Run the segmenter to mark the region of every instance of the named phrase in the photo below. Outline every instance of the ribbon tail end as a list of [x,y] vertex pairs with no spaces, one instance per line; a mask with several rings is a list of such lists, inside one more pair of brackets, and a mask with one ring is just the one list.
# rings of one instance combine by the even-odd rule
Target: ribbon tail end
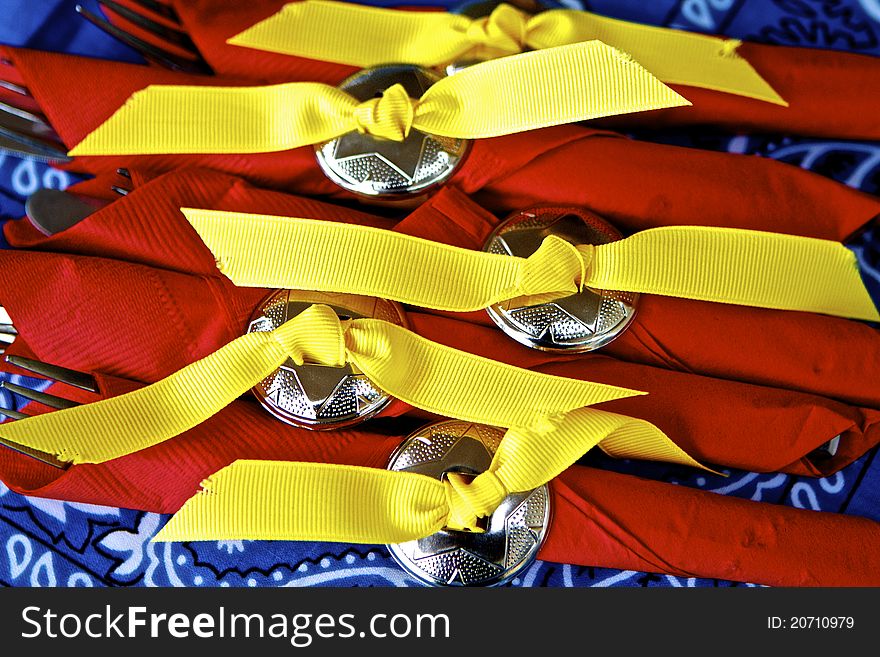
[[232,46],[262,50],[260,43],[258,38],[254,38],[254,31],[259,26],[255,26],[228,38],[225,43]]
[[151,543],[159,543],[178,542],[180,539],[173,534],[175,533],[167,528],[171,525],[174,519],[171,520],[154,536],[148,541]]
[[689,107],[694,105],[690,100],[678,93],[670,89],[671,95],[668,105],[664,104],[663,107]]

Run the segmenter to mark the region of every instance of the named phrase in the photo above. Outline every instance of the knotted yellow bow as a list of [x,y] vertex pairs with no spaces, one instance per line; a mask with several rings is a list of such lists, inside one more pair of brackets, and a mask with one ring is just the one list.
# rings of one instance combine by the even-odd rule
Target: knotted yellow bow
[[[312,306],[271,332],[255,332],[244,336],[162,380],[134,392],[98,402],[0,425],[0,440],[52,455],[67,463],[99,463],[150,447],[187,431],[224,408],[290,359],[299,364],[306,362],[338,367],[349,362],[386,393],[428,412],[476,423],[522,428],[577,441],[578,449],[587,441],[592,446],[601,441],[603,449],[615,455],[664,459],[697,465],[656,427],[643,421],[583,408],[589,405],[644,394],[634,390],[537,373],[458,351],[429,341],[405,329],[378,319],[359,319],[342,322],[328,306]],[[586,412],[594,424],[586,424],[579,414]]]
[[506,4],[499,5],[489,16],[475,19],[451,13],[402,11],[320,0],[307,0],[286,5],[278,13],[229,39],[230,44],[285,54],[364,67],[396,62],[435,66],[457,61],[481,60],[515,54],[527,49],[541,49],[596,39],[626,52],[663,82],[707,88],[781,105],[787,104],[747,61],[735,52],[741,41],[625,22],[582,11],[563,9],[548,10],[532,16]]
[[381,98],[361,102],[339,89],[324,84],[300,82],[261,87],[219,87],[154,85],[137,92],[117,111],[70,152],[72,156],[89,155],[185,153],[251,153],[280,151],[323,142],[354,130],[400,142],[411,128],[450,138],[469,139],[496,136],[599,117],[690,104],[623,53],[596,40],[487,62],[435,83],[418,99],[411,99],[399,85],[392,86]]
[[677,226],[649,229],[609,244],[575,246],[553,235],[547,237],[532,257],[520,258],[462,249],[376,228],[332,222],[183,208],[183,212],[216,258],[220,268],[236,285],[353,293],[380,297],[429,308],[459,312],[478,310],[497,303],[532,305],[573,294],[583,287],[655,294],[742,305],[820,313],[870,321],[880,321],[880,315],[862,281],[854,253],[838,242],[765,232],[712,227]]
[[[528,44],[533,40],[534,26],[533,17],[509,5],[501,4],[488,16],[474,19],[467,27],[465,34],[465,39],[474,45],[474,51],[482,45],[489,51],[497,51],[501,54],[508,55],[517,54],[529,48]],[[469,55],[476,56],[476,52],[464,53],[465,58]]]
[[404,87],[400,84],[395,84],[385,91],[382,96],[362,102],[354,108],[353,112],[359,132],[396,141],[401,141],[407,137],[412,129],[418,103],[410,98]]
[[651,451],[648,444],[660,445],[651,435],[657,430],[651,424],[584,407],[558,416],[555,421],[537,417],[530,427],[508,429],[487,471],[472,479],[452,472],[442,481],[420,474],[359,467],[295,462],[239,461],[209,477],[202,485],[202,491],[193,496],[158,534],[154,541],[208,540],[311,540],[353,543],[397,543],[425,537],[444,529],[482,531],[476,519],[490,515],[509,493],[529,491],[552,480],[595,444],[596,436],[605,435],[600,447],[613,443],[622,446],[641,444],[643,457],[664,459],[661,452]]

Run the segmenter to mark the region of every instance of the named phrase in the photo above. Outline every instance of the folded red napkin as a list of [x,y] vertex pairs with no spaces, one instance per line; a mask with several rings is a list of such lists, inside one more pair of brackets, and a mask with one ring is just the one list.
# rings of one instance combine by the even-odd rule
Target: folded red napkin
[[[545,560],[579,565],[641,570],[682,576],[709,577],[784,586],[875,586],[880,584],[880,524],[864,518],[803,510],[749,501],[577,465],[565,471],[552,482],[553,518],[550,533],[538,556]],[[238,400],[215,416],[174,440],[103,464],[74,466],[64,473],[9,450],[0,450],[0,472],[4,481],[17,491],[38,496],[171,513],[177,510],[207,476],[238,458],[328,462],[383,468],[408,428],[379,421],[330,434],[297,429],[277,422],[253,404]],[[131,382],[101,376],[99,380],[105,395],[129,391]],[[57,386],[52,391],[88,401],[94,396]],[[22,341],[17,340],[15,348],[28,352]]]
[[[476,141],[466,161],[449,184],[467,193],[477,193],[477,200],[492,212],[503,213],[544,202],[588,207],[627,232],[660,225],[718,225],[843,240],[880,213],[879,200],[787,164],[753,157],[638,142],[578,125],[571,125]],[[72,147],[110,116],[134,92],[150,84],[248,84],[241,79],[183,75],[148,67],[9,48],[8,53],[66,145]],[[111,172],[121,166],[156,173],[195,164],[238,175],[258,184],[298,194],[328,196],[354,200],[320,173],[311,146],[278,153],[243,155],[175,155],[76,158],[71,167],[86,172]]]
[[[801,313],[776,312],[646,296],[644,302],[652,311],[639,314],[635,326],[597,355],[558,355],[534,351],[514,343],[478,313],[455,315],[409,309],[411,328],[432,340],[520,366],[649,391],[649,396],[614,402],[609,409],[654,421],[696,457],[712,463],[758,471],[784,470],[804,474],[830,473],[857,458],[880,439],[880,391],[870,374],[879,336],[861,323]],[[53,237],[41,236],[24,220],[8,223],[6,236],[13,245],[34,248],[1,254],[0,286],[9,290],[3,301],[24,338],[43,360],[76,369],[94,370],[143,382],[153,382],[204,356],[243,333],[250,315],[268,291],[235,287],[216,270],[213,257],[177,209],[186,205],[365,223],[390,229],[393,220],[258,188],[218,172],[190,170],[168,174],[143,185],[71,229]],[[442,192],[397,224],[395,230],[467,247],[479,245],[498,220],[453,189]],[[837,435],[842,435],[840,451],[834,459],[816,460],[807,454]],[[47,321],[45,307],[62,298],[53,311],[53,321]],[[399,403],[385,413],[395,415],[408,409]],[[816,332],[829,337],[817,346]],[[677,311],[684,305],[688,322]],[[782,347],[772,332],[784,337]]]
[[[713,125],[727,130],[764,132],[853,139],[880,140],[880,122],[876,121],[875,110],[880,104],[880,86],[869,83],[880,78],[880,58],[822,49],[744,43],[736,49],[790,105],[785,107],[707,89],[677,85],[670,85],[694,104],[690,107],[674,108],[607,119],[602,124],[619,127],[655,127]],[[352,67],[267,52],[225,44],[229,38],[274,14],[286,4],[288,0],[268,0],[258,3],[248,3],[235,0],[175,0],[174,5],[183,24],[204,57],[219,75],[246,78],[262,83],[275,83],[302,80],[318,81],[336,84],[358,69]]]

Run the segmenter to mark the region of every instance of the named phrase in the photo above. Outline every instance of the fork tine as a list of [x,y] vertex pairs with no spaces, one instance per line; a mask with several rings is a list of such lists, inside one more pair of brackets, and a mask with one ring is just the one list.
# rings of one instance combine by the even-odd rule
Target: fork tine
[[11,133],[15,133],[27,138],[54,143],[60,145],[60,139],[50,125],[35,115],[6,104],[0,101],[0,128]]
[[94,377],[89,374],[16,355],[5,355],[5,362],[43,377],[51,379],[91,392],[98,393],[99,388]]
[[98,4],[112,11],[133,24],[186,51],[194,57],[201,59],[199,52],[193,41],[186,33],[174,28],[169,27],[140,14],[112,0],[97,0]]
[[75,9],[79,14],[110,35],[136,50],[147,59],[169,69],[192,74],[212,74],[213,71],[202,62],[192,60],[177,56],[124,31],[111,23],[99,17],[85,8],[81,5],[76,5]]
[[132,0],[132,3],[138,5],[143,8],[156,14],[164,17],[174,22],[179,23],[179,18],[174,8],[168,5],[165,5],[155,0]]
[[[59,469],[65,470],[69,468],[71,464],[58,459],[55,455],[12,442],[0,437],[0,445],[31,457],[37,460]],[[24,419],[29,416],[18,412],[0,408],[0,413],[14,419]]]
[[38,391],[16,384],[6,381],[0,381],[0,388],[4,388],[10,392],[30,400],[58,410],[72,408],[81,405],[80,403],[65,399],[61,397],[43,392]]
[[30,97],[30,91],[26,87],[4,80],[0,79],[0,88],[2,88],[24,96]]
[[0,148],[18,154],[54,162],[70,162],[71,158],[67,154],[66,150],[62,150],[60,146],[46,139],[25,135],[0,125]]
[[[7,382],[0,382],[0,387],[6,388],[10,392],[57,409],[69,408],[78,404],[69,400],[28,389],[18,385]],[[0,445],[8,448],[59,469],[66,469],[70,467],[70,463],[58,459],[55,455],[22,445],[0,437]],[[0,406],[0,416],[5,416],[13,420],[19,420],[29,418],[27,414],[21,411]],[[6,360],[14,364],[20,358],[12,356],[6,356]],[[5,310],[0,306],[0,317],[4,316],[8,317]],[[20,359],[27,362],[31,359]]]
[[10,154],[16,157],[34,160],[47,163],[66,163],[71,161],[71,158],[57,150],[48,150],[44,148],[33,148],[0,134],[0,153]]
[[[128,194],[132,191],[129,187],[125,186],[117,185],[112,185],[111,188],[112,191],[119,195],[124,196]],[[132,177],[130,171],[126,168],[117,168],[116,173],[121,177],[128,181],[132,181]]]
[[0,407],[0,415],[8,417],[14,420],[24,419],[30,416],[17,410]]
[[9,115],[17,117],[26,121],[31,124],[36,128],[42,128],[54,131],[45,117],[39,114],[28,111],[7,103],[0,101],[0,112]]

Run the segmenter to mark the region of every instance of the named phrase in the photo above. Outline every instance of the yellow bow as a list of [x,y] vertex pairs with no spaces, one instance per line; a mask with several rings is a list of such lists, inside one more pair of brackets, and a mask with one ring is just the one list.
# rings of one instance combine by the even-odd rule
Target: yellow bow
[[230,44],[285,54],[363,67],[395,62],[435,66],[457,61],[480,60],[515,54],[527,49],[542,49],[596,39],[627,52],[663,82],[707,88],[781,105],[788,105],[747,61],[735,52],[741,41],[616,20],[583,11],[555,9],[532,16],[506,4],[499,5],[489,16],[475,19],[451,13],[402,11],[320,0],[307,0],[286,5],[276,14],[229,39]]
[[90,155],[185,153],[251,153],[280,151],[326,141],[356,129],[375,136],[401,141],[412,128],[436,135],[462,139],[490,137],[617,114],[686,105],[690,103],[655,78],[622,52],[596,41],[529,53],[480,64],[454,76],[439,80],[418,99],[410,99],[401,87],[394,85],[381,98],[360,102],[341,90],[324,84],[304,82],[246,88],[153,85],[135,93],[126,103],[71,151],[70,155]]
[[407,92],[401,84],[395,84],[385,91],[382,96],[362,102],[354,108],[353,112],[359,132],[396,141],[402,141],[407,137],[412,129],[417,107],[419,103],[410,98]]
[[529,258],[512,257],[453,247],[380,229],[333,222],[183,208],[183,213],[216,257],[221,271],[237,285],[352,293],[380,297],[429,308],[460,312],[482,309],[496,303],[531,305],[573,294],[583,287],[655,294],[758,307],[814,312],[878,322],[880,315],[862,281],[854,254],[839,242],[764,232],[713,227],[675,226],[650,229],[608,244],[575,246],[551,234]]
[[328,306],[312,306],[273,331],[249,333],[212,354],[149,386],[114,398],[0,425],[0,440],[56,456],[69,463],[99,463],[150,447],[180,434],[206,420],[282,366],[289,358],[299,365],[308,362],[337,367],[350,362],[383,391],[427,412],[493,426],[530,427],[551,417],[573,417],[546,429],[571,438],[586,429],[593,444],[606,440],[610,454],[646,455],[696,465],[655,426],[640,420],[603,413],[618,422],[639,427],[639,440],[628,443],[585,426],[575,412],[597,403],[644,394],[634,390],[537,373],[462,352],[429,341],[395,325],[375,319],[340,320]]
[[[650,447],[660,445],[654,434],[657,430],[648,423],[593,409],[584,408],[553,416],[536,417],[526,426],[508,429],[487,471],[471,479],[451,472],[443,482],[422,474],[359,467],[295,462],[239,461],[211,476],[155,537],[155,541],[259,539],[336,541],[350,543],[398,543],[428,536],[442,529],[482,531],[476,519],[490,515],[508,494],[529,491],[552,480],[576,461],[602,437],[600,446],[626,446],[621,453],[610,447],[612,454],[632,453],[636,445],[644,458],[666,458]],[[680,452],[676,462],[698,465]]]
[[506,55],[516,54],[528,48],[530,34],[532,26],[532,17],[527,14],[508,5],[501,4],[488,16],[475,19],[466,27],[465,39],[476,46],[484,46],[491,50],[496,50]]

